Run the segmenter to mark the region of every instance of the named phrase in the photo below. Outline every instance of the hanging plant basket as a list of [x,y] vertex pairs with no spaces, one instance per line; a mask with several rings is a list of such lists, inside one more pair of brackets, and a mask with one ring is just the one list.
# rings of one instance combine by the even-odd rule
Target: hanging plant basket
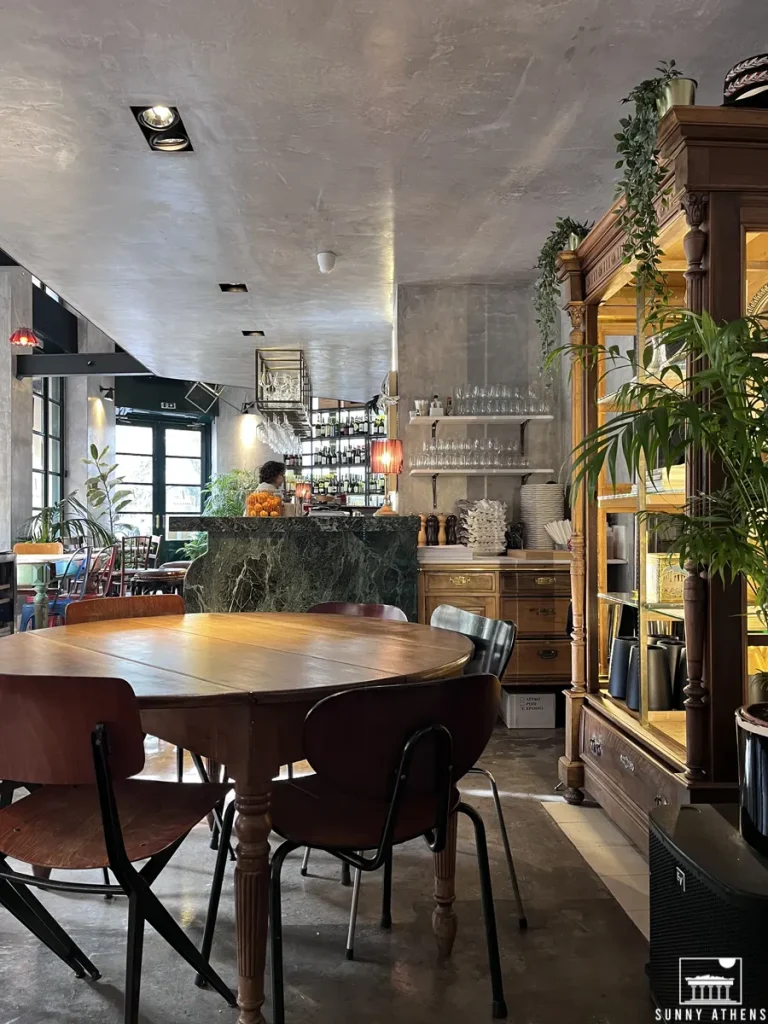
[[559,299],[560,287],[557,275],[557,259],[559,252],[576,249],[589,232],[591,225],[578,222],[569,217],[557,219],[553,229],[543,245],[537,261],[538,278],[535,285],[533,302],[536,313],[536,321],[540,335],[543,367],[558,341]]

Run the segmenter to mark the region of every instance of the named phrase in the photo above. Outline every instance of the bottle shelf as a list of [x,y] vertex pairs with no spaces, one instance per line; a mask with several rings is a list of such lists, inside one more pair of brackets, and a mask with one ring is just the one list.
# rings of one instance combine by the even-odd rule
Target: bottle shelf
[[554,420],[554,416],[550,414],[528,413],[515,414],[462,415],[424,416],[410,414],[410,425],[430,425],[442,422],[449,422],[468,425],[475,424],[520,424],[530,422],[548,422]]

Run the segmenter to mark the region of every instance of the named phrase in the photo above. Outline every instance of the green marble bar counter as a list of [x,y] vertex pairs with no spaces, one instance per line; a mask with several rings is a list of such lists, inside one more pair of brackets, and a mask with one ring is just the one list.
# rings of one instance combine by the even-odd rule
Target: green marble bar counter
[[209,551],[191,564],[185,581],[184,598],[188,612],[304,611],[318,603],[330,601],[391,604],[401,608],[412,622],[417,619],[417,541],[420,522],[418,516],[281,518],[277,519],[170,516],[171,531],[206,531]]

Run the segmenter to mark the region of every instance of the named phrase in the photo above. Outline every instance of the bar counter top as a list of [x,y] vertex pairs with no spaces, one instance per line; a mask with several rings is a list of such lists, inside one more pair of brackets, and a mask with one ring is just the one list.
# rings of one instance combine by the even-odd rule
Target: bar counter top
[[418,516],[242,518],[170,516],[171,531],[199,531],[208,533],[208,552],[191,564],[185,582],[184,601],[189,612],[304,611],[317,604],[330,601],[397,605],[414,622],[417,615],[417,541],[420,521]]

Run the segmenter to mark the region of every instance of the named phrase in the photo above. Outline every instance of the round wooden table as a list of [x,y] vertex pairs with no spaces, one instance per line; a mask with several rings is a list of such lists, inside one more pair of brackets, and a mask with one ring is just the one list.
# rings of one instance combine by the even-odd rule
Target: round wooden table
[[[272,781],[282,765],[302,758],[303,719],[320,698],[349,687],[381,683],[400,683],[459,675],[474,651],[471,642],[459,634],[414,624],[344,616],[279,613],[245,613],[237,614],[197,614],[93,622],[17,634],[0,640],[0,663],[5,673],[117,677],[129,681],[140,701],[145,731],[226,765],[235,782],[238,815],[235,828],[238,842],[235,882],[240,1015],[237,1024],[263,1024],[264,974],[268,927],[269,811]],[[449,955],[457,931],[454,911],[455,831],[446,849],[435,857],[435,907],[433,926],[441,954]]]

